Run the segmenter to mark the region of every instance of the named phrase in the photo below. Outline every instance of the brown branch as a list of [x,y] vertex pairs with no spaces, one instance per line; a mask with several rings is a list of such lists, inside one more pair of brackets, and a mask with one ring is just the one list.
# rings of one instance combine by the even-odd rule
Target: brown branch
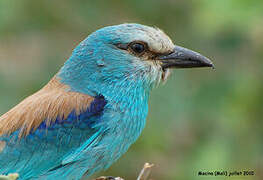
[[147,180],[150,174],[151,170],[154,165],[155,164],[145,163],[143,168],[140,173],[137,179],[138,180]]
[[[140,173],[137,179],[138,180],[147,180],[150,174],[151,170],[154,165],[149,163],[145,163],[143,168]],[[115,178],[111,177],[101,176],[101,177],[94,179],[97,180],[124,180],[123,178],[117,177]]]

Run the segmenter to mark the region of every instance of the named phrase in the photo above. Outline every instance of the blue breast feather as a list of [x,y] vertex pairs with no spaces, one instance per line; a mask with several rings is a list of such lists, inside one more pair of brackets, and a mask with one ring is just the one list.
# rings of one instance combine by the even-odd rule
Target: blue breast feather
[[[0,174],[19,173],[20,177],[19,179],[31,179],[35,177],[37,179],[45,179],[49,176],[51,177],[52,173],[56,173],[59,168],[63,169],[63,167],[76,162],[72,155],[86,148],[96,140],[103,134],[98,126],[101,122],[104,109],[107,103],[103,96],[96,96],[92,103],[89,106],[86,111],[78,115],[73,110],[66,119],[57,118],[53,123],[47,126],[45,121],[42,122],[38,128],[27,136],[21,139],[18,138],[19,130],[8,136],[4,136],[0,137],[0,141],[5,141],[6,144],[4,150],[0,154]],[[43,176],[38,177],[36,176],[40,174]],[[80,171],[78,176],[82,175]],[[64,162],[66,158],[67,162]],[[79,180],[79,177],[75,178]]]

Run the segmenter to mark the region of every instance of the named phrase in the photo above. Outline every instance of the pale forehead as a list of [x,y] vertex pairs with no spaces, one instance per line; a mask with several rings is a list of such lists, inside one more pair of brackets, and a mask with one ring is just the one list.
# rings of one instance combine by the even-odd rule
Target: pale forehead
[[146,42],[148,45],[150,50],[159,53],[165,53],[173,50],[174,46],[173,42],[171,40],[164,32],[157,28],[154,28],[145,26],[144,28],[140,28],[137,30],[137,34],[134,37],[135,40],[142,41]]
[[165,53],[173,51],[174,45],[170,38],[162,31],[160,29],[147,26],[139,24],[120,24],[122,25],[109,26],[101,29],[93,33],[92,37],[95,37],[95,39],[99,37],[102,41],[113,44],[115,43],[116,44],[120,43],[125,44],[130,43],[136,41],[142,41],[147,43],[149,47],[150,50],[157,53]]

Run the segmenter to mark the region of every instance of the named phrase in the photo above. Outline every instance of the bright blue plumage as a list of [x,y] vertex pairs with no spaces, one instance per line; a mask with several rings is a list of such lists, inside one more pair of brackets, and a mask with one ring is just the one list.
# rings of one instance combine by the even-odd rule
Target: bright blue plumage
[[[69,115],[67,119],[62,119],[58,118],[55,122],[48,126],[47,126],[45,121],[38,127],[36,131],[30,133],[27,137],[17,141],[18,131],[14,132],[11,136],[5,137],[7,136],[0,137],[0,140],[8,142],[0,157],[4,157],[8,159],[8,161],[0,161],[0,174],[6,174],[16,172],[25,179],[39,175],[48,171],[61,165],[61,162],[66,155],[73,152],[86,141],[86,137],[92,137],[94,133],[99,132],[99,128],[96,128],[96,124],[101,121],[101,119],[106,101],[102,96],[97,96],[91,103],[90,107],[84,112],[77,116],[74,111]],[[56,151],[52,151],[54,147],[56,147]],[[19,160],[16,162],[17,156],[19,156]],[[42,149],[39,153],[38,149]]]
[[0,118],[0,174],[15,172],[20,173],[20,179],[80,179],[84,174],[88,176],[96,172],[107,168],[129,149],[131,144],[135,142],[144,128],[148,111],[148,100],[151,89],[161,81],[166,79],[169,73],[169,67],[195,67],[212,66],[211,62],[206,58],[195,52],[174,45],[170,39],[159,29],[137,24],[123,24],[104,28],[93,33],[89,36],[76,47],[71,56],[51,82],[37,93],[25,100]]

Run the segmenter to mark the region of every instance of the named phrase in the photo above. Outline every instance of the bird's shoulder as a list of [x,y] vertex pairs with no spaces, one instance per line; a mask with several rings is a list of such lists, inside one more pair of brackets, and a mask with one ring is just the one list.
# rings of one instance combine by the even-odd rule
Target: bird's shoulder
[[58,121],[68,120],[81,115],[94,114],[101,111],[105,104],[105,100],[101,97],[94,97],[83,93],[75,92],[70,91],[70,87],[60,82],[56,75],[50,82],[39,91],[23,100],[23,101],[6,113],[0,117],[0,136],[5,135],[11,134],[18,130],[20,131],[19,136],[21,137],[26,136],[40,127],[44,125],[45,128],[59,122]]

